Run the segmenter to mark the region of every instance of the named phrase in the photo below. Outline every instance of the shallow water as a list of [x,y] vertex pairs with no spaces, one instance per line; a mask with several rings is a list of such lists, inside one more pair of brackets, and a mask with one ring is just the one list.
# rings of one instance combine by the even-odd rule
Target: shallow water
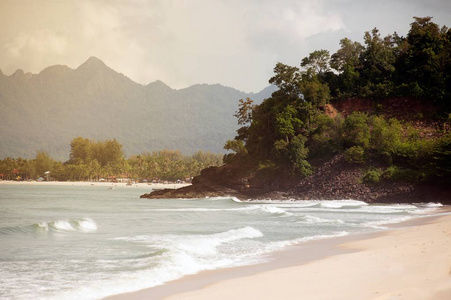
[[109,295],[133,291],[154,286],[201,271],[261,262],[265,254],[287,246],[311,240],[384,229],[384,225],[431,214],[440,204],[392,205],[371,205],[355,200],[333,201],[282,201],[272,200],[252,202],[243,202],[231,197],[186,200],[166,199],[158,200],[140,199],[139,195],[150,191],[146,188],[136,187],[117,187],[113,190],[103,186],[31,186],[1,185],[0,193],[0,299],[98,299]]

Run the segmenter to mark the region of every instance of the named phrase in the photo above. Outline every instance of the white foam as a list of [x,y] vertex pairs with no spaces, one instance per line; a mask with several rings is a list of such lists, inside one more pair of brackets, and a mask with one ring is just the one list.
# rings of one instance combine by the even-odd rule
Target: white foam
[[266,246],[266,248],[268,252],[278,250],[288,246],[300,244],[305,243],[311,241],[341,237],[349,235],[349,232],[345,231],[340,231],[338,232],[334,232],[330,234],[326,234],[309,236],[297,238],[292,240],[275,242],[271,243]]
[[264,212],[270,213],[273,214],[287,214],[287,212],[283,209],[279,207],[275,206],[271,206],[265,205],[266,206],[261,206],[260,209]]
[[391,219],[374,221],[366,222],[362,224],[362,227],[368,227],[378,229],[386,229],[389,227],[382,226],[380,225],[384,225],[400,223],[411,219],[414,217],[410,216],[405,216],[403,217],[395,218]]
[[321,207],[328,208],[333,208],[337,209],[346,208],[357,208],[365,206],[368,206],[368,203],[362,201],[354,200],[332,200],[328,201],[320,201],[320,203]]
[[159,209],[150,209],[147,211],[171,212],[210,212],[231,211],[239,211],[256,210],[257,208],[258,207],[245,206],[247,207],[231,208],[179,208]]
[[321,223],[340,224],[345,224],[345,222],[343,220],[339,219],[326,219],[314,216],[308,215],[304,215],[306,216],[302,216],[301,220],[297,222],[299,223],[314,224]]
[[219,245],[242,239],[251,239],[264,236],[262,232],[252,227],[248,226],[242,228],[229,230],[229,231],[214,234],[202,235],[163,235],[143,236],[129,237],[113,238],[116,240],[120,240],[144,243],[150,247],[165,248],[169,250],[178,249],[176,250],[198,255],[212,255],[216,254],[216,249]]
[[[208,201],[225,201],[223,200],[231,201],[239,203],[244,202],[233,196],[226,196],[212,197],[208,197],[208,196],[203,199],[208,199]],[[198,199],[191,199],[194,200],[200,200]]]
[[230,253],[224,252],[218,253],[217,248],[222,245],[229,244],[245,239],[252,239],[263,237],[263,233],[253,227],[248,226],[217,233],[202,235],[161,235],[126,237],[115,238],[112,240],[121,240],[127,242],[134,242],[144,244],[151,248],[161,249],[164,248],[168,251],[163,251],[157,259],[158,263],[150,269],[120,273],[112,279],[101,281],[97,281],[91,285],[80,286],[78,289],[57,295],[53,299],[96,299],[103,298],[112,294],[116,294],[130,292],[163,284],[168,281],[174,280],[190,274],[195,274],[201,271],[241,265],[245,264],[238,253]]
[[85,232],[92,232],[97,230],[97,225],[94,220],[87,218],[84,219],[72,220],[65,219],[67,220],[61,220],[45,222],[41,222],[34,225],[38,231],[44,230],[46,232],[52,232],[50,231],[59,232],[72,232],[76,231]]
[[52,227],[57,230],[64,231],[75,231],[75,229],[70,223],[68,220],[59,220],[50,223],[51,227]]
[[83,231],[87,232],[96,231],[97,229],[97,224],[91,219],[88,218],[80,220],[79,219],[78,223],[80,230]]
[[289,214],[283,209],[277,206],[269,205],[246,205],[246,206],[231,208],[178,208],[156,209],[150,209],[147,211],[164,212],[209,212],[234,211],[239,212],[244,211],[242,212],[249,211],[247,212],[257,211],[274,214]]
[[431,202],[424,205],[427,207],[441,207],[444,205],[440,203],[435,203]]

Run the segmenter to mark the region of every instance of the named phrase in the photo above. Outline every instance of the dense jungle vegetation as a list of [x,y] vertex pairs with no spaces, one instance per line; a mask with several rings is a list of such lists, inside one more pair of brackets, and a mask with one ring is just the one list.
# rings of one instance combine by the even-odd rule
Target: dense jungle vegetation
[[[451,136],[447,131],[451,118],[451,30],[433,23],[431,17],[419,18],[415,17],[406,38],[395,33],[382,38],[376,28],[369,32],[365,32],[363,45],[345,38],[340,41],[340,49],[331,56],[327,50],[314,51],[300,61],[300,68],[278,63],[274,69],[275,75],[268,81],[279,88],[271,97],[256,106],[250,98],[240,100],[239,109],[236,113],[240,127],[234,140],[227,141],[224,148],[231,151],[223,160],[228,164],[246,164],[258,173],[272,176],[305,177],[313,173],[312,160],[342,153],[349,163],[361,164],[367,169],[362,182],[373,183],[388,179],[421,182],[451,182]],[[401,98],[408,101],[416,102],[425,107],[434,109],[431,115],[388,117],[382,104],[388,98]],[[369,113],[357,112],[344,116],[329,117],[324,112],[327,103],[338,104],[346,99],[370,99],[374,109]],[[436,135],[425,139],[421,128],[415,127],[412,118],[434,120]]]

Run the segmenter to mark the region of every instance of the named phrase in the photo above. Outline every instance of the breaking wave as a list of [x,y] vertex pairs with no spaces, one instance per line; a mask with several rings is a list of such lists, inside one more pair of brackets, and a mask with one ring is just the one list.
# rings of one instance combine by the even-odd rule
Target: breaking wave
[[31,225],[19,226],[8,227],[0,228],[0,234],[8,235],[13,234],[34,234],[47,233],[82,232],[93,232],[97,230],[97,225],[95,221],[89,218],[85,218],[83,219],[71,219],[42,222],[36,223]]

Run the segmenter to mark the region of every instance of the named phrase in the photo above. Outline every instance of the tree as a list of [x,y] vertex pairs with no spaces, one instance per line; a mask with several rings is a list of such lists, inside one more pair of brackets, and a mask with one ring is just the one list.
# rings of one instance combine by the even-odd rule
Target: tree
[[361,87],[360,94],[365,97],[372,97],[374,98],[385,97],[391,94],[394,88],[393,80],[395,58],[393,48],[392,36],[387,36],[382,39],[377,28],[375,28],[370,32],[365,32],[364,38],[365,48],[360,56],[360,64],[358,70],[360,75]]
[[275,67],[274,70],[275,75],[269,80],[269,84],[273,84],[279,87],[279,90],[272,94],[278,96],[298,97],[301,93],[300,89],[300,85],[301,75],[299,69],[296,67],[292,67],[278,62]]
[[433,99],[439,102],[443,102],[446,97],[447,85],[450,81],[451,73],[450,69],[451,65],[451,47],[449,41],[451,34],[445,26],[441,30],[438,25],[432,22],[432,17],[427,17],[421,18],[415,17],[405,42],[404,51],[401,52],[397,65],[400,83],[405,89],[404,94],[410,94],[425,99]]
[[303,80],[301,83],[301,88],[303,95],[304,100],[312,104],[313,108],[323,108],[329,102],[330,98],[330,91],[327,83],[322,83],[316,78],[309,80]]
[[281,112],[276,115],[276,131],[278,135],[284,138],[287,143],[289,143],[290,139],[296,135],[296,130],[302,126],[303,122],[298,118],[298,114],[295,108],[291,105],[287,105]]
[[236,140],[228,140],[225,145],[224,148],[226,150],[232,151],[235,153],[229,153],[225,155],[224,154],[224,159],[223,159],[225,163],[230,163],[234,161],[236,161],[240,159],[245,158],[248,153],[243,141],[235,139]]
[[358,71],[360,62],[360,56],[364,49],[364,48],[361,44],[357,42],[353,42],[347,38],[343,38],[345,39],[340,40],[340,44],[341,48],[335,53],[331,57],[330,66],[338,72],[338,92],[336,92],[336,96],[354,96],[356,92],[356,88],[358,84],[360,76]]
[[239,108],[237,112],[236,112],[234,116],[238,119],[238,124],[240,125],[244,125],[249,124],[252,120],[252,110],[254,106],[253,103],[253,99],[252,101],[249,97],[245,99],[247,100],[240,99],[239,102]]
[[35,158],[35,169],[38,176],[44,176],[45,172],[50,171],[50,172],[54,171],[54,167],[56,163],[48,154],[48,153],[42,151],[38,151]]
[[237,130],[238,135],[237,135],[236,139],[242,140],[246,140],[248,135],[248,130],[249,126],[252,121],[252,116],[253,110],[255,106],[250,98],[246,98],[246,100],[240,99],[239,102],[239,108],[237,112],[236,112],[234,116],[238,119],[238,123],[241,127]]
[[85,163],[89,162],[92,158],[93,157],[93,153],[92,149],[94,142],[86,138],[79,137],[75,138],[71,141],[70,162],[73,163]]
[[322,75],[330,70],[329,64],[330,60],[330,56],[329,51],[325,50],[321,49],[323,50],[317,50],[309,54],[309,56],[302,59],[301,66],[315,75]]
[[361,44],[357,42],[352,42],[349,38],[345,38],[340,41],[340,49],[335,53],[331,56],[330,66],[338,72],[341,73],[345,72],[347,69],[351,68],[355,69],[359,64],[359,60],[360,56],[364,49],[364,48]]

